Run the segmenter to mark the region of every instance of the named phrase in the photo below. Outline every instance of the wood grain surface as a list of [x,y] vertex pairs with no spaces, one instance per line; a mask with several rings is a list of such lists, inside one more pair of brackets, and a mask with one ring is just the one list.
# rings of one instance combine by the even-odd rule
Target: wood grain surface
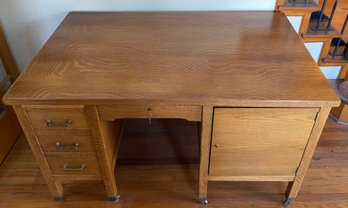
[[218,108],[214,110],[214,115],[209,175],[216,176],[250,176],[245,178],[248,180],[253,177],[260,180],[264,180],[268,175],[276,178],[280,176],[287,176],[287,178],[294,178],[313,127],[317,113],[319,109],[311,108],[307,109],[276,108]]
[[151,103],[164,102],[227,105],[258,105],[298,105],[326,106],[338,105],[338,100],[322,74],[284,14],[277,12],[114,12],[107,13],[92,12],[71,12],[65,19],[17,81],[4,98],[6,104],[46,103],[67,104],[92,104],[144,101]]
[[102,105],[98,107],[98,111],[102,119],[108,121],[112,121],[116,119],[125,118],[140,118],[155,119],[176,118],[181,119],[185,119],[189,121],[201,121],[201,116],[202,106],[183,106],[149,105],[145,106],[139,105],[132,105],[131,107],[128,105]]
[[311,159],[313,156],[316,147],[328,117],[331,108],[325,108],[325,107],[320,109],[319,113],[314,126],[307,145],[305,150],[304,151],[302,159],[298,168],[294,182],[289,184],[289,187],[287,195],[288,198],[296,198],[300,189],[300,187],[302,183],[310,163]]
[[14,110],[16,113],[18,119],[25,134],[32,151],[39,166],[43,175],[43,177],[53,197],[57,199],[62,199],[60,198],[64,197],[64,193],[63,188],[61,182],[60,182],[56,180],[52,177],[52,173],[49,166],[47,161],[43,153],[42,149],[38,140],[36,136],[35,131],[31,123],[27,113],[22,108],[18,106],[14,106]]
[[[115,146],[120,143],[116,140],[119,140],[117,133],[120,133],[120,126],[119,121],[115,126],[110,122],[103,121],[100,117],[96,106],[87,106],[86,109],[87,116],[90,124],[90,128],[93,129],[92,133],[92,137],[97,154],[99,166],[100,170],[107,193],[108,198],[112,199],[118,196],[118,190],[116,186],[116,180],[114,175],[114,171],[115,165],[111,163],[116,161],[117,157],[114,157],[115,153],[119,148]],[[115,129],[112,128],[115,127]]]
[[200,143],[200,155],[199,176],[199,200],[203,200],[207,198],[208,179],[209,169],[209,160],[211,144],[211,134],[213,123],[213,111],[214,111],[212,106],[204,106],[203,108],[202,115],[201,130],[200,134],[201,138]]

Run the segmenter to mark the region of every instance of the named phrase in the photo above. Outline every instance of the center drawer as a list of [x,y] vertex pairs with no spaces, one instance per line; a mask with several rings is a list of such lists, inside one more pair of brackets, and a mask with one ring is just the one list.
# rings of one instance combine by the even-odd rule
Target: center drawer
[[100,116],[102,120],[112,121],[116,119],[131,118],[143,118],[150,119],[154,118],[163,119],[169,118],[176,119],[185,119],[189,121],[201,121],[201,115],[202,107],[200,106],[171,105],[136,105],[132,106],[126,105],[103,105],[98,107],[98,111]]

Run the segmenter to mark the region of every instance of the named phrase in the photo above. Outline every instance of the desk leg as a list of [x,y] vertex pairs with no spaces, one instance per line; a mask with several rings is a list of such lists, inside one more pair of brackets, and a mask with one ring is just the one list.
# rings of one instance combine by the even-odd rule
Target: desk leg
[[211,137],[212,124],[213,114],[213,107],[211,106],[203,106],[202,117],[201,128],[200,159],[199,180],[199,200],[201,204],[208,204],[207,195],[208,176],[209,160],[210,149]]
[[120,198],[116,185],[116,182],[114,172],[114,166],[113,162],[115,162],[113,156],[114,155],[109,148],[110,148],[110,141],[118,139],[119,138],[110,138],[114,135],[111,135],[110,122],[102,121],[99,116],[98,111],[96,106],[86,106],[85,108],[92,132],[91,131],[92,135],[98,157],[99,166],[103,179],[107,193],[108,198],[113,201],[118,202]]
[[30,122],[30,120],[28,116],[24,110],[19,106],[13,106],[14,109],[16,113],[18,119],[22,127],[28,142],[42,173],[45,181],[54,199],[58,201],[62,201],[64,197],[63,187],[59,181],[54,180],[48,164],[46,159],[41,148],[41,146],[37,138],[34,130]]
[[289,183],[286,193],[286,200],[284,203],[285,207],[291,204],[297,196],[301,185],[308,168],[315,149],[316,147],[322,131],[324,127],[328,117],[331,108],[327,107],[324,107],[320,109],[320,110],[309,138],[308,143],[305,150],[296,175],[294,181]]

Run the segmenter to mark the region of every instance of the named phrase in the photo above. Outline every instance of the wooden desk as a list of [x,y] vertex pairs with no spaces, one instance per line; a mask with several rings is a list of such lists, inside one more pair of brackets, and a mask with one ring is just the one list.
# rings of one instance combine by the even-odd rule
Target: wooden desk
[[202,203],[207,203],[207,181],[288,181],[287,203],[296,197],[331,107],[339,105],[339,100],[308,53],[302,41],[283,14],[270,12],[218,12],[112,13],[74,12],[69,14],[32,62],[4,97],[4,102],[13,106],[15,110],[52,194],[57,199],[63,199],[62,181],[99,179],[104,181],[108,197],[117,201],[119,197],[115,181],[114,172],[122,126],[122,119],[129,118],[180,118],[201,123],[199,198]]

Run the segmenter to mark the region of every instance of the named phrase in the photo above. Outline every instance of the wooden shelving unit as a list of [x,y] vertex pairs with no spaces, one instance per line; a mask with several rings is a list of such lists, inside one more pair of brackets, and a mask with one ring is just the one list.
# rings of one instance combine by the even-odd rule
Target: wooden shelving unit
[[[340,67],[340,71],[337,79],[330,79],[329,81],[336,92],[341,99],[342,103],[340,107],[334,108],[332,109],[331,114],[338,122],[348,122],[348,99],[341,95],[338,89],[339,84],[347,78],[348,64],[348,60],[341,56],[334,56],[330,55],[335,49],[335,47],[332,43],[335,38],[344,39],[345,31],[340,31],[337,27],[336,29],[337,22],[340,22],[339,27],[342,27],[344,19],[347,14],[343,12],[348,5],[348,1],[337,2],[335,7],[335,0],[320,0],[318,4],[312,0],[304,1],[306,0],[278,0],[276,8],[288,16],[302,16],[302,20],[299,32],[305,43],[313,43],[322,42],[323,44],[320,53],[317,65],[322,67],[335,66]],[[346,47],[342,46],[337,51],[341,54]],[[339,14],[335,13],[335,9],[339,11]],[[333,12],[335,15],[331,16]],[[315,16],[318,16],[316,20]]]

